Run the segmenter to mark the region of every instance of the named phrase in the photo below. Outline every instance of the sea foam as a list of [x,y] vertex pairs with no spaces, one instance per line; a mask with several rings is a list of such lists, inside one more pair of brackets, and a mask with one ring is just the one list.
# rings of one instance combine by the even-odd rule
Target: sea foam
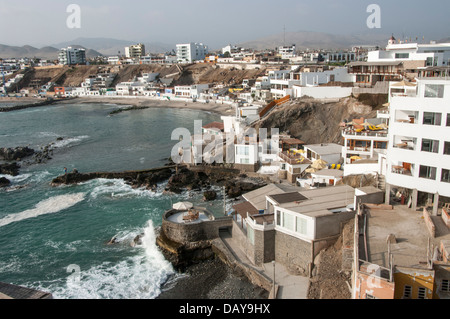
[[56,213],[63,210],[73,206],[78,203],[84,200],[85,193],[74,193],[76,194],[61,195],[52,197],[42,201],[37,204],[34,208],[18,213],[8,215],[0,220],[0,227],[7,225],[14,222],[18,222],[24,220],[37,217],[42,215]]
[[41,288],[47,291],[51,291],[55,299],[155,299],[161,292],[161,287],[175,272],[171,264],[167,261],[159,250],[155,243],[156,239],[153,223],[150,220],[143,229],[138,229],[127,235],[123,232],[122,237],[132,237],[143,233],[142,241],[140,245],[129,249],[137,249],[137,254],[122,261],[117,263],[107,262],[94,266],[86,270],[80,268],[78,274],[73,274],[68,271],[66,282],[53,283],[49,286],[40,284]]

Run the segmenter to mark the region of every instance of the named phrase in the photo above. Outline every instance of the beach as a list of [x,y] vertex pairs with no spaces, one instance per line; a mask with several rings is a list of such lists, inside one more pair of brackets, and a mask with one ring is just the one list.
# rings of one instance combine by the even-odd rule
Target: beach
[[222,104],[221,102],[215,103],[212,100],[210,103],[173,100],[149,98],[138,96],[140,97],[78,97],[78,98],[66,101],[62,100],[57,103],[90,103],[111,104],[126,105],[140,107],[169,108],[186,109],[202,111],[214,113],[221,115],[235,115],[235,108],[228,104]]

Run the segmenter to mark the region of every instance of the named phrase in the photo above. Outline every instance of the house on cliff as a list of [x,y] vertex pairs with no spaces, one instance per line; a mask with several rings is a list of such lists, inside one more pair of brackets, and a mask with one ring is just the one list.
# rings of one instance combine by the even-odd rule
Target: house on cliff
[[340,186],[310,190],[300,190],[279,185],[271,184],[267,186],[243,195],[245,202],[234,206],[234,218],[232,230],[232,235],[240,244],[240,248],[255,265],[261,265],[273,260],[284,265],[292,273],[302,275],[310,273],[314,259],[321,250],[334,243],[341,233],[343,225],[355,217],[354,204],[355,189],[348,186]]

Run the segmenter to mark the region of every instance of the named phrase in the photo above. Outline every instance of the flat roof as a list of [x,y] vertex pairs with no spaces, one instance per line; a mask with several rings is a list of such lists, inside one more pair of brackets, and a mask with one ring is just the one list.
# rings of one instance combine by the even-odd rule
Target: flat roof
[[306,148],[310,149],[316,153],[320,155],[335,154],[339,153],[339,155],[342,151],[342,145],[337,144],[333,143],[323,143],[321,144],[316,144],[304,145],[304,148]]
[[392,233],[398,242],[390,244],[390,250],[393,255],[395,265],[399,266],[425,268],[427,267],[422,263],[427,261],[427,246],[430,236],[422,216],[422,211],[418,212],[410,209],[403,205],[397,205],[391,210],[372,209],[367,216],[367,243],[369,255],[369,261],[380,266],[388,268],[388,258],[386,258],[388,251],[387,237]]
[[250,215],[258,214],[259,212],[259,210],[254,207],[250,202],[246,201],[239,204],[233,205],[233,209],[240,215],[244,218],[248,217],[247,216],[247,212]]
[[338,186],[301,191],[298,192],[307,199],[301,202],[295,201],[285,203],[278,205],[281,207],[297,213],[313,217],[318,217],[334,214],[329,210],[344,208],[354,203],[354,197],[355,189],[347,185],[341,185],[343,186]]
[[251,203],[255,208],[259,210],[263,210],[266,209],[266,196],[268,195],[272,195],[285,193],[285,191],[281,189],[274,184],[270,184],[268,185],[263,187],[242,195],[244,199],[245,199]]
[[342,177],[344,173],[342,170],[332,169],[323,169],[314,173],[311,173],[311,175],[327,176],[338,177]]
[[289,192],[291,193],[277,194],[273,195],[269,195],[270,199],[271,198],[279,204],[287,203],[292,202],[297,202],[306,200],[309,199],[298,192]]

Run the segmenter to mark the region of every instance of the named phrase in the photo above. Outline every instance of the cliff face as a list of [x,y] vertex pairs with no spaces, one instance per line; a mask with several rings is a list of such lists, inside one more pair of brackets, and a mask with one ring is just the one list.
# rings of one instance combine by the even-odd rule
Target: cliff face
[[296,138],[302,140],[308,144],[331,143],[341,143],[342,139],[341,132],[338,125],[343,121],[364,117],[365,118],[371,118],[376,116],[376,111],[369,106],[363,104],[352,98],[345,98],[338,102],[324,103],[312,99],[292,101],[273,110],[263,119],[257,122],[253,125],[256,129],[263,128],[267,128],[270,135],[270,128],[278,128],[281,133],[285,132]]

